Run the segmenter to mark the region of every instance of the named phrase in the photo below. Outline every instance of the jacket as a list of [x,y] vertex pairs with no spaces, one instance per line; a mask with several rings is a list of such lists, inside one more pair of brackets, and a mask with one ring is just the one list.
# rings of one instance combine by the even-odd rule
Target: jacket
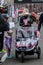
[[5,21],[3,16],[2,16],[0,12],[0,31],[8,31],[9,29],[9,23]]

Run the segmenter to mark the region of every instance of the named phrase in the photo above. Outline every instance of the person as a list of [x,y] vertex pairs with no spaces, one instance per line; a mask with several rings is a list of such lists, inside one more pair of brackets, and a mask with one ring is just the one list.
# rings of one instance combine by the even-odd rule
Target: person
[[39,18],[39,22],[38,27],[37,36],[40,36],[41,25],[43,24],[43,14],[42,12]]
[[0,51],[4,50],[3,49],[3,46],[4,42],[3,44],[4,38],[4,31],[10,31],[10,30],[8,22],[6,22],[8,19],[8,17],[4,17],[0,12]]
[[[32,22],[32,16],[28,14],[30,13],[26,10],[24,11],[23,12],[23,13],[20,19],[20,26],[26,27],[31,26]],[[30,16],[30,17],[29,18],[29,16]]]
[[9,35],[5,36],[5,40],[4,38],[5,42],[4,40],[5,44],[8,57],[6,58],[12,58],[12,55],[10,54],[11,50],[12,38],[12,33],[14,32],[10,33],[9,34],[10,31],[6,33]]

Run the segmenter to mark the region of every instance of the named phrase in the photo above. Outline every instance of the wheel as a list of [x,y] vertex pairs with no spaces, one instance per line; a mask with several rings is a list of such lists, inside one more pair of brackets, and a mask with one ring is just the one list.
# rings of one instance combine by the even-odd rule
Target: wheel
[[24,60],[24,53],[22,51],[21,56],[21,61],[23,64]]
[[0,58],[0,64],[2,64],[1,57]]
[[41,48],[39,46],[37,52],[38,56],[38,59],[40,59],[41,52]]
[[18,58],[17,50],[15,50],[15,58]]

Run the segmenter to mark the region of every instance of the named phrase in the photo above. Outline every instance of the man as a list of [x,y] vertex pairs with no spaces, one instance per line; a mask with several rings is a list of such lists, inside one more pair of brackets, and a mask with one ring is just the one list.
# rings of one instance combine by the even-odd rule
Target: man
[[41,24],[43,24],[43,14],[42,12],[39,18],[39,22],[38,27],[37,36],[41,36],[40,35]]
[[29,19],[29,12],[26,10],[24,10],[22,14],[20,15],[22,15],[20,19],[20,26],[27,27],[31,26],[32,22],[32,17],[31,15]]
[[[4,31],[9,31],[10,30],[9,26],[8,22],[6,22],[8,19],[7,15],[5,18],[0,12],[0,51],[4,50],[3,49],[3,45],[4,35]],[[12,31],[10,31],[10,32],[11,32]]]

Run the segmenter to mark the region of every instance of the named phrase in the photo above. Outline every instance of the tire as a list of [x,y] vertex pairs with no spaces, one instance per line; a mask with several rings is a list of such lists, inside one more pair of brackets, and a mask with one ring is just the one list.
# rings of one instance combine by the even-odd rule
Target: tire
[[23,64],[24,60],[24,53],[22,51],[21,56],[21,61]]
[[40,59],[41,53],[41,48],[39,46],[37,51],[38,57],[38,59]]
[[15,52],[15,58],[18,58],[18,55],[16,49]]
[[37,40],[37,47],[39,43]]

